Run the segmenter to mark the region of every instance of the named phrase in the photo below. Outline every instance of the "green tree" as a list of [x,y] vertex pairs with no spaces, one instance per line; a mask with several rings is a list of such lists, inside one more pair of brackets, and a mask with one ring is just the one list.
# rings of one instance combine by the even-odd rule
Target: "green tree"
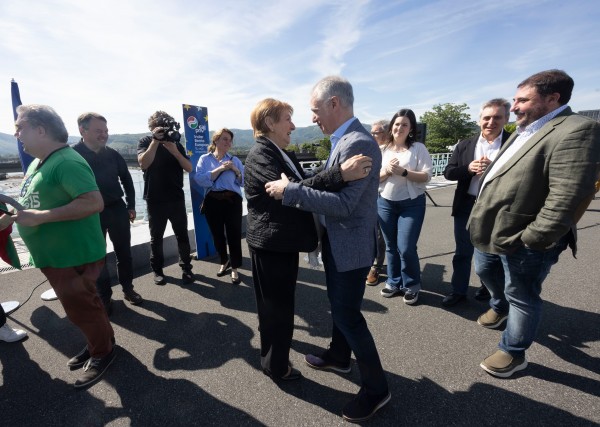
[[318,147],[316,151],[315,156],[318,160],[327,160],[327,157],[328,159],[331,148],[331,144],[329,136],[328,135],[318,141],[319,146]]
[[286,147],[286,151],[291,151],[295,153],[298,153],[300,150],[298,145],[291,143]]
[[315,154],[319,145],[313,142],[305,142],[307,143],[302,143],[300,146],[300,151],[303,153],[308,153]]
[[515,122],[511,122],[513,123],[508,123],[504,126],[504,130],[505,130],[508,132],[514,133],[515,132],[517,127]]
[[468,104],[457,104],[448,103],[434,105],[431,111],[425,112],[420,118],[420,122],[427,124],[427,135],[425,143],[430,153],[443,153],[449,151],[447,147],[455,144],[460,140],[472,135],[477,128],[477,123],[471,120],[470,115],[464,112],[469,109]]

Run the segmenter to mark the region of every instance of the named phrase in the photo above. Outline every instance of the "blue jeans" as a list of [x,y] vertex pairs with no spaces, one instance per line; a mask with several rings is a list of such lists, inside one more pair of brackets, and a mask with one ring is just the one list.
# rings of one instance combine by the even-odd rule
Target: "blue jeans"
[[421,290],[421,276],[420,263],[417,251],[417,245],[425,215],[426,202],[424,193],[414,199],[407,199],[399,201],[390,201],[380,196],[377,201],[379,221],[386,245],[387,265],[387,274],[386,287],[393,289],[403,289],[415,293]]
[[455,253],[452,260],[453,270],[451,281],[452,293],[456,295],[466,295],[469,286],[471,271],[471,263],[473,256],[474,248],[470,239],[470,234],[466,227],[474,202],[474,200],[466,200],[463,202],[453,218],[454,222]]
[[369,395],[380,395],[388,392],[387,382],[373,338],[369,330],[365,319],[361,312],[361,307],[365,289],[365,279],[369,270],[369,266],[343,272],[338,271],[334,261],[327,233],[322,238],[322,257],[325,269],[328,298],[330,302],[333,323],[331,343],[328,352],[332,359],[344,364],[349,363],[353,351],[360,371],[361,385]]
[[507,325],[502,335],[499,345],[500,349],[515,356],[523,356],[534,340],[541,317],[542,300],[540,296],[543,282],[550,270],[551,266],[557,262],[560,254],[567,246],[567,238],[563,237],[552,249],[544,252],[522,246],[512,254],[500,255],[485,253],[475,249],[475,266],[476,272],[491,293],[490,306],[493,310],[499,313],[508,313]]

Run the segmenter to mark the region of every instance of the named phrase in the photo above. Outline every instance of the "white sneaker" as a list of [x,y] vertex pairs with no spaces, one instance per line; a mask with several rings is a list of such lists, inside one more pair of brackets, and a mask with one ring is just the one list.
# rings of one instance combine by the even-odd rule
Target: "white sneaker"
[[0,341],[11,342],[15,342],[23,339],[27,337],[27,333],[23,330],[11,328],[7,323],[0,328]]

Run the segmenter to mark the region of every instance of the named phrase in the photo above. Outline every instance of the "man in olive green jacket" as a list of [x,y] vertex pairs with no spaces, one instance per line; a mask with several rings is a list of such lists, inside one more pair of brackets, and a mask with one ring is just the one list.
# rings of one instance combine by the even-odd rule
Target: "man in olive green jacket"
[[485,328],[497,328],[507,319],[507,325],[496,352],[481,363],[481,368],[494,376],[507,377],[527,366],[525,352],[533,342],[540,319],[542,301],[540,297],[542,283],[563,250],[570,244],[575,254],[577,220],[595,194],[594,182],[598,179],[600,168],[600,124],[576,114],[567,106],[574,84],[573,80],[564,71],[550,70],[535,74],[519,84],[511,110],[517,117],[517,130],[505,144],[498,156],[482,177],[479,195],[470,217],[468,226],[475,251],[475,270],[491,292],[490,309],[479,317],[478,323]]

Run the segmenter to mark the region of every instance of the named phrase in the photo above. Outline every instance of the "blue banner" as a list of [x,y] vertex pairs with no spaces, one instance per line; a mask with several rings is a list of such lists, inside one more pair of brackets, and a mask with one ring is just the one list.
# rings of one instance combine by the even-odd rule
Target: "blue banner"
[[[13,113],[14,117],[14,121],[16,122],[18,114],[17,113],[16,108],[22,104],[20,97],[20,94],[18,84],[12,78],[11,83],[11,93]],[[33,157],[27,153],[23,152],[23,147],[20,141],[17,138],[17,143],[19,156],[23,172],[25,174],[29,165],[33,159]]]
[[198,260],[216,254],[211,234],[204,215],[200,214],[200,207],[204,199],[204,189],[195,184],[193,179],[198,161],[200,156],[207,153],[207,148],[210,143],[207,108],[187,104],[183,104],[184,129],[184,133],[186,141],[186,150],[192,164],[192,171],[189,175],[195,232],[197,256]]

